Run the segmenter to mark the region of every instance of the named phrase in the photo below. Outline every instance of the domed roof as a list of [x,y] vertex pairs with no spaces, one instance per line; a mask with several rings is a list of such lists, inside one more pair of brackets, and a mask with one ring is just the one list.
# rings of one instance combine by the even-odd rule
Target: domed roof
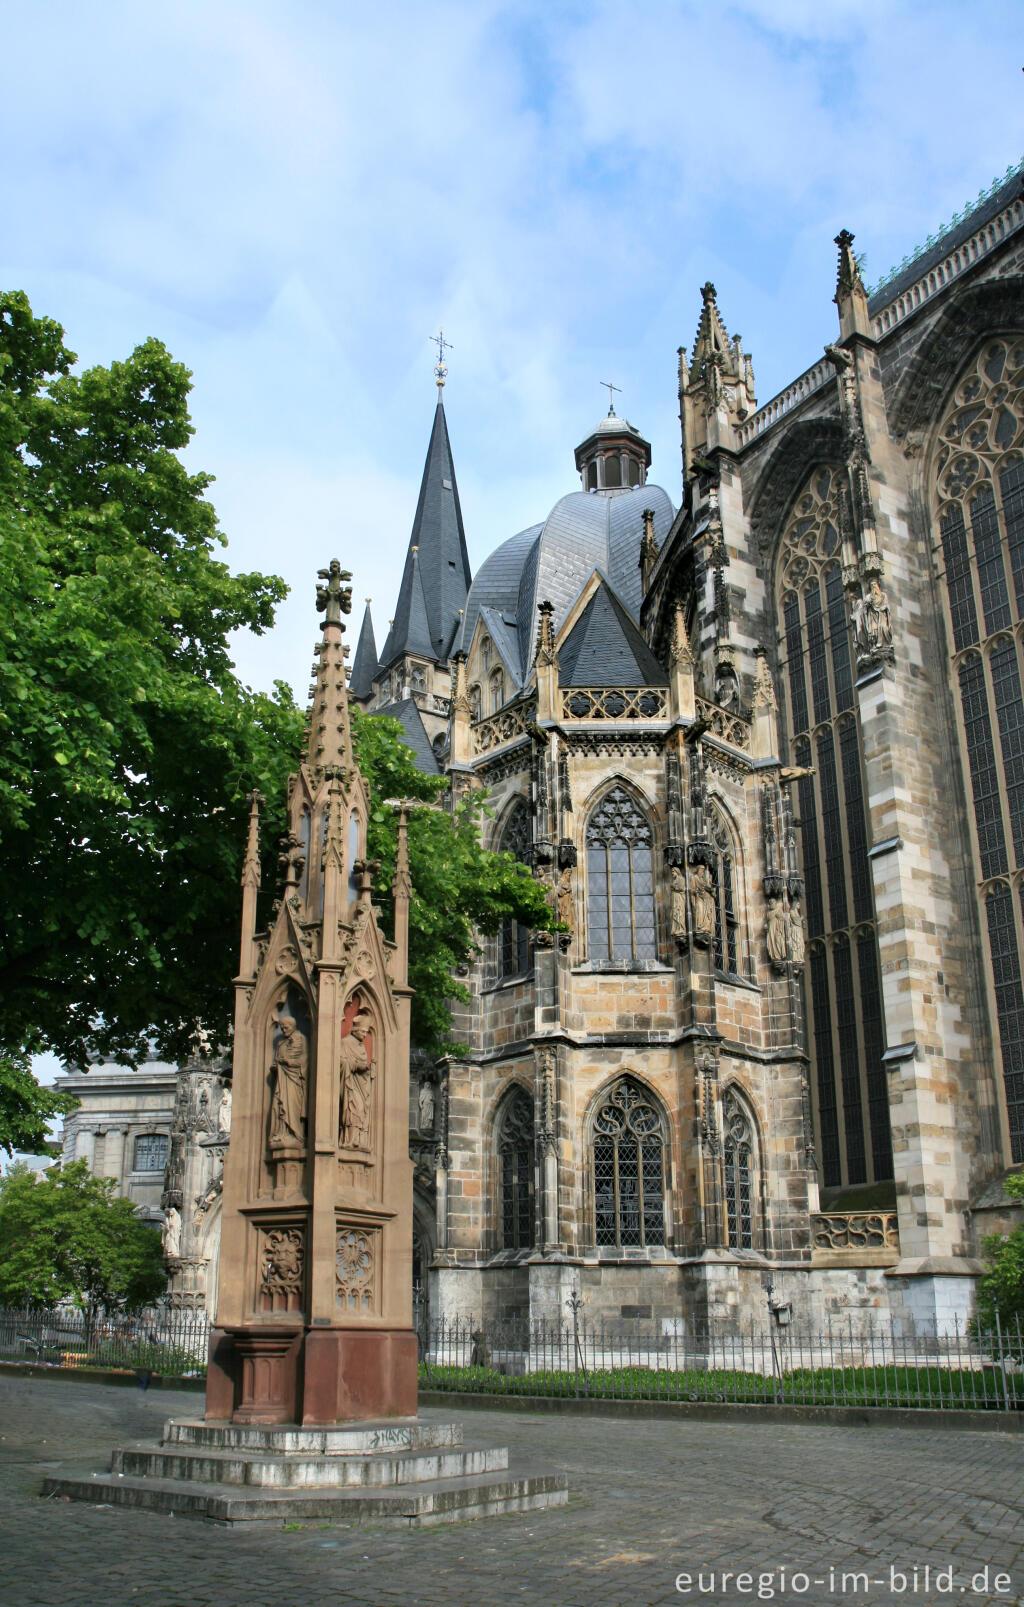
[[629,421],[620,417],[613,412],[609,412],[599,422],[593,434],[618,434],[629,433],[642,439],[641,432]]
[[559,500],[543,524],[530,527],[504,542],[481,567],[470,589],[458,647],[468,652],[481,610],[486,610],[517,637],[520,665],[509,666],[525,681],[533,658],[539,603],[549,599],[554,606],[554,628],[558,630],[594,569],[600,570],[630,613],[638,618],[641,600],[639,561],[644,509],[653,509],[656,540],[663,544],[674,517],[673,505],[662,488],[649,483],[624,490],[570,493]]

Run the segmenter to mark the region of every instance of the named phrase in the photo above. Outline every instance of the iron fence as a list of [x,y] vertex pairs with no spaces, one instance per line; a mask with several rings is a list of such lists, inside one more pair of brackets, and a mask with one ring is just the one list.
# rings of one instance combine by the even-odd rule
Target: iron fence
[[420,1332],[420,1387],[449,1392],[623,1400],[759,1403],[851,1407],[1024,1410],[1024,1330],[1019,1322],[980,1333],[954,1323],[951,1332],[928,1332],[888,1317],[857,1326],[839,1321],[819,1327],[773,1321],[748,1328],[699,1328],[674,1320],[663,1323],[593,1321],[575,1313],[564,1322],[514,1322],[434,1321]]
[[53,1367],[90,1367],[133,1370],[177,1376],[198,1376],[206,1373],[209,1325],[205,1311],[173,1310],[156,1307],[137,1315],[107,1314],[101,1310],[58,1307],[53,1309],[32,1308],[20,1310],[0,1308],[0,1360],[33,1361]]

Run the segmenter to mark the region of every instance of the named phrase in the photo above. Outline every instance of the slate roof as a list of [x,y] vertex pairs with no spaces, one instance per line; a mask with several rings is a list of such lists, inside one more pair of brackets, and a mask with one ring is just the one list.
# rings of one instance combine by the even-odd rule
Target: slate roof
[[363,617],[349,679],[349,692],[352,697],[359,700],[369,697],[372,689],[372,682],[378,666],[378,660],[369,602],[367,602]]
[[439,400],[436,410],[393,624],[381,654],[379,667],[383,670],[408,651],[443,662],[448,659],[472,579],[444,409]]
[[384,715],[398,720],[404,728],[406,743],[413,752],[417,767],[421,772],[429,774],[440,774],[440,766],[423,723],[418,707],[412,698],[396,700],[372,712],[376,714]]
[[940,235],[933,246],[914,257],[908,265],[878,287],[869,297],[869,310],[872,315],[876,314],[899,295],[913,286],[930,269],[945,261],[949,254],[976,233],[987,220],[1001,211],[1021,194],[1022,178],[1019,167],[991,195],[980,201],[958,225]]
[[504,543],[481,567],[470,591],[459,645],[468,652],[482,608],[494,610],[510,630],[514,627],[518,644],[518,684],[522,686],[533,660],[537,628],[537,604],[548,599],[554,604],[554,626],[557,631],[595,569],[600,570],[627,610],[638,613],[641,601],[639,558],[645,508],[654,510],[656,539],[663,544],[675,515],[672,503],[662,488],[649,483],[623,491],[571,493],[559,500],[544,523],[528,528]]
[[667,685],[668,674],[655,657],[636,625],[601,575],[599,585],[559,649],[559,684],[564,687],[587,687]]

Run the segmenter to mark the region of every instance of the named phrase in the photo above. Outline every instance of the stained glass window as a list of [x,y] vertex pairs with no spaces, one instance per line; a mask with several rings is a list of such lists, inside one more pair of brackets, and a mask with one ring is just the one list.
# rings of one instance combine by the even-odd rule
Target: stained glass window
[[530,1247],[534,1244],[533,1181],[534,1177],[534,1118],[532,1101],[522,1089],[515,1089],[507,1098],[498,1122],[498,1148],[501,1196],[501,1240],[503,1249],[520,1249]]
[[616,787],[606,793],[589,818],[587,826],[587,920],[590,960],[595,964],[655,959],[657,955],[653,877],[652,830],[649,821],[626,788]]
[[604,1098],[594,1119],[592,1151],[596,1245],[645,1247],[664,1244],[664,1177],[662,1120],[651,1099],[633,1079],[624,1078]]
[[[497,972],[500,979],[523,975],[528,971],[530,962],[529,929],[509,916],[503,920],[496,939],[497,953]],[[524,802],[515,804],[502,832],[499,849],[513,854],[518,861],[525,863],[529,861],[532,837],[529,811]]]
[[732,1089],[726,1088],[722,1097],[724,1185],[728,1244],[737,1249],[754,1249],[756,1209],[755,1192],[755,1147],[752,1121]]

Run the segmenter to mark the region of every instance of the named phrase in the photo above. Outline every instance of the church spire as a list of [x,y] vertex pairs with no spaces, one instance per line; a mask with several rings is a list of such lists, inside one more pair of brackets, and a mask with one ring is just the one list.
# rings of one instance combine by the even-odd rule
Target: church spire
[[834,299],[838,309],[840,322],[840,339],[845,340],[854,333],[871,335],[872,331],[868,308],[868,299],[856,257],[852,250],[854,235],[844,228],[834,239],[839,253],[838,260],[837,287]]
[[345,670],[342,615],[351,612],[351,573],[342,569],[339,561],[333,558],[328,569],[319,571],[320,581],[317,588],[317,609],[325,615],[321,640],[316,650],[319,658],[310,707],[307,764],[315,771],[331,765],[352,766],[352,755]]
[[735,427],[756,408],[753,371],[750,358],[744,353],[740,335],[730,337],[718,309],[715,286],[710,281],[701,286],[702,308],[691,363],[687,363],[684,349],[680,349],[680,394],[683,431],[684,471],[688,477],[704,455],[720,447],[736,449]]
[[371,697],[373,680],[378,666],[378,659],[370,607],[371,599],[367,598],[349,681],[349,696],[359,703]]
[[472,578],[440,385],[436,410],[393,624],[381,654],[379,669],[384,670],[407,653],[428,657],[436,662],[446,662],[461,620]]

